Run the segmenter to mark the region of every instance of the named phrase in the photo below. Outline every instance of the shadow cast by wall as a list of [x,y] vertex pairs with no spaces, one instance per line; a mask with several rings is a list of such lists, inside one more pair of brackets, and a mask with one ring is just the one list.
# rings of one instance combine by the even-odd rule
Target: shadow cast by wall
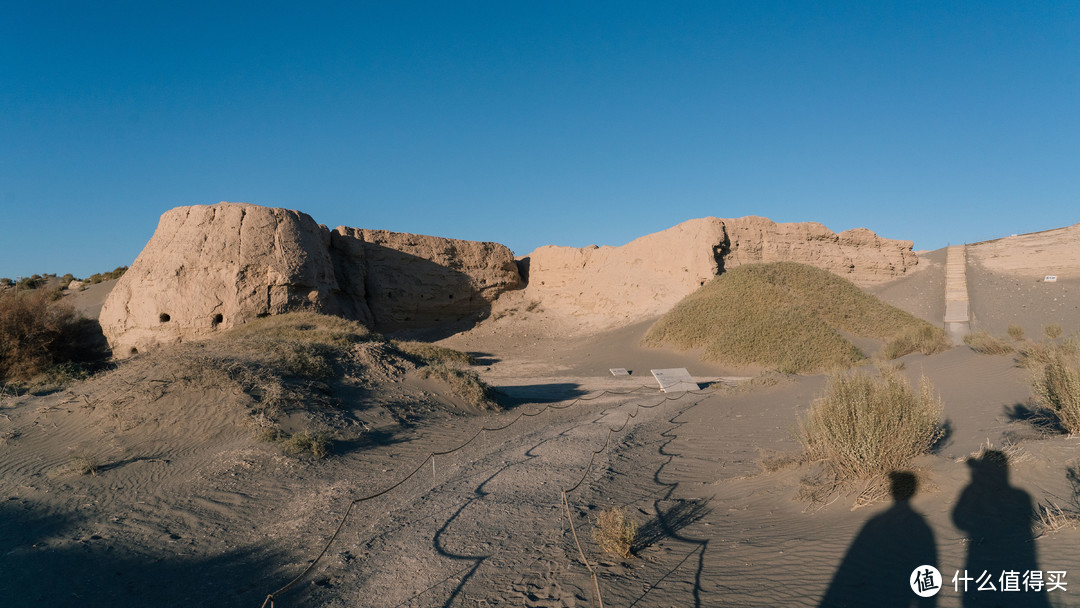
[[5,607],[75,606],[119,608],[213,606],[258,606],[271,590],[274,571],[289,560],[280,555],[260,547],[235,550],[213,557],[181,557],[176,554],[179,545],[171,545],[165,536],[161,548],[138,550],[118,544],[117,539],[85,534],[86,523],[76,515],[48,513],[33,503],[11,500],[0,504],[0,592]]
[[586,395],[585,391],[580,388],[580,384],[574,383],[550,383],[546,384],[503,386],[495,388],[498,404],[505,408],[510,409],[523,405],[533,403],[541,404],[554,403],[571,400]]
[[[436,340],[469,329],[491,313],[491,300],[504,290],[522,287],[516,267],[502,272],[489,268],[476,277],[448,265],[352,235],[339,235],[335,233],[331,250],[338,289],[332,311],[371,324],[376,331],[414,339]],[[448,253],[451,265],[456,261],[461,268],[461,260]]]

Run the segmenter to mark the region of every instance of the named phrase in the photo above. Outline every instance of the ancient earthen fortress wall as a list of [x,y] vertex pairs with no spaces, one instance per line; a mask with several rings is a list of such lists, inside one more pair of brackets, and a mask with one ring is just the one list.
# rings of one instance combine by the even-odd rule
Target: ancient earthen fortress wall
[[98,318],[116,356],[123,357],[157,344],[201,338],[260,316],[296,310],[313,310],[347,316],[380,330],[433,326],[484,313],[501,291],[523,287],[511,251],[499,244],[340,227],[331,231],[301,212],[241,203],[221,203],[216,205],[179,207],[164,213],[150,241],[110,294]]
[[[754,262],[795,261],[820,267],[864,285],[882,282],[904,275],[918,263],[910,241],[886,240],[863,228],[837,234],[816,223],[778,224],[761,217],[694,219],[619,247],[541,247],[517,263],[504,245],[341,226],[331,231],[302,212],[239,203],[179,207],[164,213],[151,240],[110,294],[99,319],[116,356],[123,357],[158,344],[202,338],[257,317],[295,310],[313,310],[350,317],[380,331],[434,327],[462,320],[482,318],[503,292],[525,289],[518,297],[540,302],[552,314],[591,320],[591,326],[608,326],[659,315],[726,268]],[[526,272],[528,285],[519,272],[518,263]]]

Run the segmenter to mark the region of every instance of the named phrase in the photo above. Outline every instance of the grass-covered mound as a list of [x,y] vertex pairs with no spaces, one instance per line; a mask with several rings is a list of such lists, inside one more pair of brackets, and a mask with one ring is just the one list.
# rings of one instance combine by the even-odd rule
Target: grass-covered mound
[[[358,323],[338,317],[310,312],[294,312],[258,319],[231,329],[215,339],[216,343],[228,345],[231,356],[262,368],[279,377],[324,380],[343,374],[360,374],[359,368],[388,364],[397,368],[396,359],[408,360],[418,367],[422,377],[435,377],[444,382],[467,406],[481,410],[498,409],[489,386],[474,372],[466,368],[476,361],[466,353],[422,342],[389,341]],[[358,349],[356,345],[368,345]]]
[[867,357],[840,332],[887,341],[883,351],[890,359],[918,350],[928,354],[949,348],[944,331],[863,291],[849,281],[816,267],[788,262],[777,262],[739,266],[716,278],[685,298],[651,327],[643,342],[649,346],[671,346],[682,349],[704,348],[703,359],[732,364],[756,364],[791,373],[848,367]]

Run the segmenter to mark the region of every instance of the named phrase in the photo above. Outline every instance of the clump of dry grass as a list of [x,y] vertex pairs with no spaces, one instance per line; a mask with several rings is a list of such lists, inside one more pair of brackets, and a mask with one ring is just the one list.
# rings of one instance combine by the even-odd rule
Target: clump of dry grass
[[1048,324],[1043,327],[1043,331],[1044,335],[1047,340],[1054,340],[1060,337],[1063,333],[1063,329],[1060,325],[1056,324]]
[[325,435],[320,433],[298,432],[281,441],[282,450],[286,455],[294,457],[300,457],[308,455],[316,459],[321,459],[326,457],[330,454],[332,444],[329,438]]
[[1070,356],[1080,356],[1080,340],[1075,336],[1071,336],[1057,342],[1046,340],[1038,342],[1027,339],[1017,346],[1018,358],[1018,364],[1022,367],[1038,371],[1042,369],[1059,355]]
[[96,476],[98,472],[99,466],[96,459],[88,455],[77,455],[72,458],[72,467],[74,471],[81,475],[87,475]]
[[932,350],[929,343],[946,344],[943,331],[862,291],[852,283],[824,270],[796,263],[775,263],[743,265],[726,272],[684,299],[650,328],[643,342],[649,346],[668,345],[683,349],[704,348],[704,359],[736,364],[756,364],[772,367],[782,372],[792,373],[848,367],[866,357],[841,332],[887,340],[905,333],[912,348]]
[[1011,353],[1015,350],[1012,345],[1005,341],[995,337],[985,331],[978,331],[967,334],[963,338],[963,342],[969,346],[976,352],[983,354],[998,355]]
[[621,507],[615,507],[601,510],[593,523],[593,537],[603,552],[619,558],[624,559],[631,557],[638,529],[637,523],[628,518],[626,509]]
[[1035,508],[1036,519],[1034,523],[1034,529],[1036,538],[1057,532],[1066,529],[1076,529],[1080,523],[1080,512],[1073,506],[1063,508],[1055,502],[1047,499],[1039,502]]
[[476,365],[476,360],[471,354],[425,342],[415,341],[404,341],[394,340],[390,343],[399,351],[412,358],[417,359],[424,364],[431,365],[442,363],[457,363],[467,365]]
[[1056,417],[1062,429],[1072,434],[1080,434],[1080,358],[1075,351],[1057,346],[1051,346],[1039,352],[1041,365],[1036,367],[1033,372],[1031,382],[1038,407]]
[[1014,324],[1010,324],[1007,329],[1007,333],[1011,339],[1015,341],[1019,341],[1023,340],[1025,334],[1023,329],[1021,326]]
[[943,407],[929,382],[924,378],[916,392],[898,374],[883,370],[882,375],[877,378],[866,373],[840,374],[830,377],[824,396],[816,400],[807,414],[799,420],[798,434],[808,459],[825,461],[840,480],[870,479],[905,467],[912,458],[930,452],[933,446],[943,435],[942,420]]
[[266,426],[260,426],[256,429],[255,436],[257,440],[265,442],[272,442],[274,443],[283,441],[289,437],[277,425],[268,425]]
[[418,373],[424,378],[436,378],[446,383],[454,394],[470,406],[480,410],[496,410],[500,409],[494,398],[494,391],[472,370],[463,369],[442,363],[422,367]]
[[915,352],[919,352],[928,355],[950,349],[951,345],[945,332],[940,328],[927,324],[916,324],[907,328],[894,336],[883,345],[881,353],[884,358],[891,360]]
[[762,449],[762,454],[759,463],[764,473],[772,473],[799,465],[803,463],[804,459],[803,455],[798,455],[780,452],[767,453]]

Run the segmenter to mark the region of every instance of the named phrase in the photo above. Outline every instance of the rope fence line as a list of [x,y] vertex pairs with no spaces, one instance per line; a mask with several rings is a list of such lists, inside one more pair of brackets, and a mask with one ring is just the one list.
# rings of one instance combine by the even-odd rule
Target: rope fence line
[[[433,477],[435,473],[435,456],[449,455],[464,449],[484,433],[505,430],[526,417],[536,417],[550,410],[563,410],[568,409],[581,402],[593,401],[606,395],[617,396],[629,395],[645,389],[654,389],[658,387],[647,385],[641,385],[631,390],[621,392],[604,389],[590,396],[577,397],[563,405],[548,404],[534,412],[521,412],[507,424],[496,427],[481,426],[468,440],[450,449],[439,451],[432,451],[423,459],[405,476],[393,484],[375,493],[351,500],[334,531],[319,553],[303,571],[283,586],[267,595],[261,608],[274,608],[274,599],[290,590],[312,572],[339,536],[352,511],[356,505],[386,495],[404,484],[418,473],[431,460]],[[603,608],[597,575],[585,556],[577,536],[566,495],[581,486],[594,465],[596,456],[606,450],[612,435],[625,429],[631,419],[635,417],[640,409],[650,409],[658,407],[666,402],[681,399],[690,393],[684,392],[674,397],[666,396],[655,404],[649,405],[637,404],[633,413],[628,413],[627,418],[617,430],[609,427],[602,447],[592,452],[589,463],[580,479],[571,488],[562,490],[562,497],[574,540],[582,560],[591,574],[600,608]],[[711,387],[705,390],[692,392],[695,395],[707,395],[718,392]],[[584,425],[579,424],[574,429]]]
[[[594,465],[596,457],[607,450],[611,438],[614,434],[622,432],[627,426],[631,419],[635,418],[641,409],[650,409],[658,407],[666,402],[681,399],[691,393],[683,392],[674,397],[666,396],[655,404],[650,405],[636,404],[635,411],[627,413],[626,420],[617,428],[609,428],[602,446],[591,453],[590,460],[581,477],[571,488],[561,490],[562,500],[575,544],[582,562],[589,572],[593,584],[596,601],[600,608],[604,608],[597,573],[586,557],[577,534],[570,508],[568,498],[568,494],[578,489],[586,480]],[[695,396],[715,394],[715,390],[693,392]]]

